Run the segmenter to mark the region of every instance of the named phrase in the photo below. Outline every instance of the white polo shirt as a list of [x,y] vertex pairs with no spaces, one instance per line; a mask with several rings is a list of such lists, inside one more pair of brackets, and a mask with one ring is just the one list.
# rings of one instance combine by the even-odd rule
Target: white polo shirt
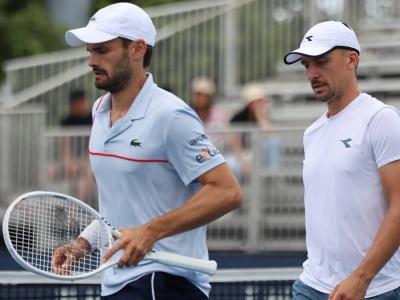
[[[94,119],[89,146],[91,165],[98,184],[100,213],[116,228],[139,226],[151,220],[183,205],[202,185],[195,180],[201,175],[226,161],[212,144],[201,121],[192,109],[180,99],[156,86],[151,74],[147,74],[147,79],[126,116],[119,120],[110,128],[111,95],[107,94],[96,101],[93,107],[93,115]],[[156,271],[160,271],[185,277],[196,285],[208,296],[210,288],[209,276],[201,273],[170,267],[152,262],[142,261],[139,267],[110,268],[102,273],[102,295],[108,295],[116,292],[129,282],[133,281],[146,274]],[[206,225],[196,229],[160,240],[154,245],[154,250],[174,253],[208,260],[208,250],[206,244]],[[114,258],[119,256],[123,253],[117,253]],[[219,199],[209,199],[214,202]]]
[[[308,258],[304,264],[304,270],[300,278],[304,283],[324,293],[330,293],[336,285],[349,276],[361,262],[370,248],[388,209],[388,203],[383,191],[379,172],[379,168],[393,161],[400,159],[400,119],[398,110],[386,105],[367,94],[361,94],[338,114],[329,119],[324,115],[308,128],[304,135],[305,158],[304,162],[303,177],[305,189],[306,235]],[[400,249],[376,276],[369,286],[366,297],[371,297],[394,289],[400,286]]]

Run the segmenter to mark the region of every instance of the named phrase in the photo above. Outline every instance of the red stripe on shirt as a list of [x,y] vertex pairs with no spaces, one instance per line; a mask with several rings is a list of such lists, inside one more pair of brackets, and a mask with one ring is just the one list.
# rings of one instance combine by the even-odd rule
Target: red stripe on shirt
[[93,152],[89,150],[89,154],[92,155],[99,156],[112,157],[125,160],[136,162],[150,163],[155,162],[168,163],[168,160],[156,159],[136,159],[122,156],[114,154],[103,153],[97,152]]
[[[97,152],[93,152],[89,149],[88,148],[89,154],[93,155],[98,156],[112,157],[125,160],[136,162],[141,162],[148,163],[157,162],[168,163],[168,160],[155,159],[147,160],[137,159],[121,156],[113,154],[101,153]],[[96,112],[97,111],[102,101],[106,94],[104,94],[101,98],[96,108]],[[93,118],[93,124],[95,119],[96,118]],[[90,133],[90,138],[91,136],[91,131]],[[90,142],[89,140],[89,144],[90,146]]]

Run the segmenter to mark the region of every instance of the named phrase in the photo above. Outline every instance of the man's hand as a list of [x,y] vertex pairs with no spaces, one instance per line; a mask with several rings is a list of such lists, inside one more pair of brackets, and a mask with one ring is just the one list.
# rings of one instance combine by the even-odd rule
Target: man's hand
[[85,239],[80,236],[77,240],[69,244],[60,247],[55,250],[52,260],[51,265],[52,263],[52,268],[55,274],[59,275],[63,275],[67,276],[70,275],[70,270],[74,263],[78,261],[86,255],[90,254],[90,246],[89,242]]
[[128,228],[122,228],[117,230],[121,233],[121,238],[118,243],[113,246],[103,257],[103,263],[107,261],[113,255],[120,250],[123,250],[124,252],[120,259],[118,263],[119,268],[126,266],[138,265],[140,261],[144,258],[147,253],[151,251],[156,241],[156,239],[152,237],[152,235],[145,225],[140,227]]
[[328,300],[363,300],[366,294],[369,283],[357,276],[353,274],[347,278],[336,286],[329,296]]

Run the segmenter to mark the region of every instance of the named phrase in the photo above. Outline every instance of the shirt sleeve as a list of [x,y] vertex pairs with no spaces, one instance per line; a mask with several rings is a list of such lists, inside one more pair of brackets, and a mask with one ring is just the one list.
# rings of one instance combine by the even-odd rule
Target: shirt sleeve
[[176,111],[171,123],[167,139],[167,157],[179,175],[183,182],[187,185],[194,181],[200,176],[215,167],[225,162],[224,158],[217,148],[213,145],[209,137],[204,128],[203,124],[194,111],[189,108],[182,108]]
[[389,107],[381,109],[374,115],[369,124],[370,139],[372,148],[375,158],[375,160],[379,168],[393,161],[400,159],[400,114],[396,109]]

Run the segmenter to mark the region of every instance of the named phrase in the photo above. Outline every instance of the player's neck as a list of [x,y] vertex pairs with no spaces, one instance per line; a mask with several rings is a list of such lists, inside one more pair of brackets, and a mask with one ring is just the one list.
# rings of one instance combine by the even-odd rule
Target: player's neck
[[143,86],[145,82],[147,77],[145,73],[143,73],[144,76],[137,78],[133,78],[129,84],[127,84],[126,88],[116,93],[112,93],[112,97],[111,114],[110,112],[111,120],[111,125],[116,121],[126,115],[136,98]]
[[350,91],[345,93],[339,97],[327,103],[328,110],[327,115],[328,119],[339,113],[344,109],[361,94],[360,88],[356,87],[350,90]]

